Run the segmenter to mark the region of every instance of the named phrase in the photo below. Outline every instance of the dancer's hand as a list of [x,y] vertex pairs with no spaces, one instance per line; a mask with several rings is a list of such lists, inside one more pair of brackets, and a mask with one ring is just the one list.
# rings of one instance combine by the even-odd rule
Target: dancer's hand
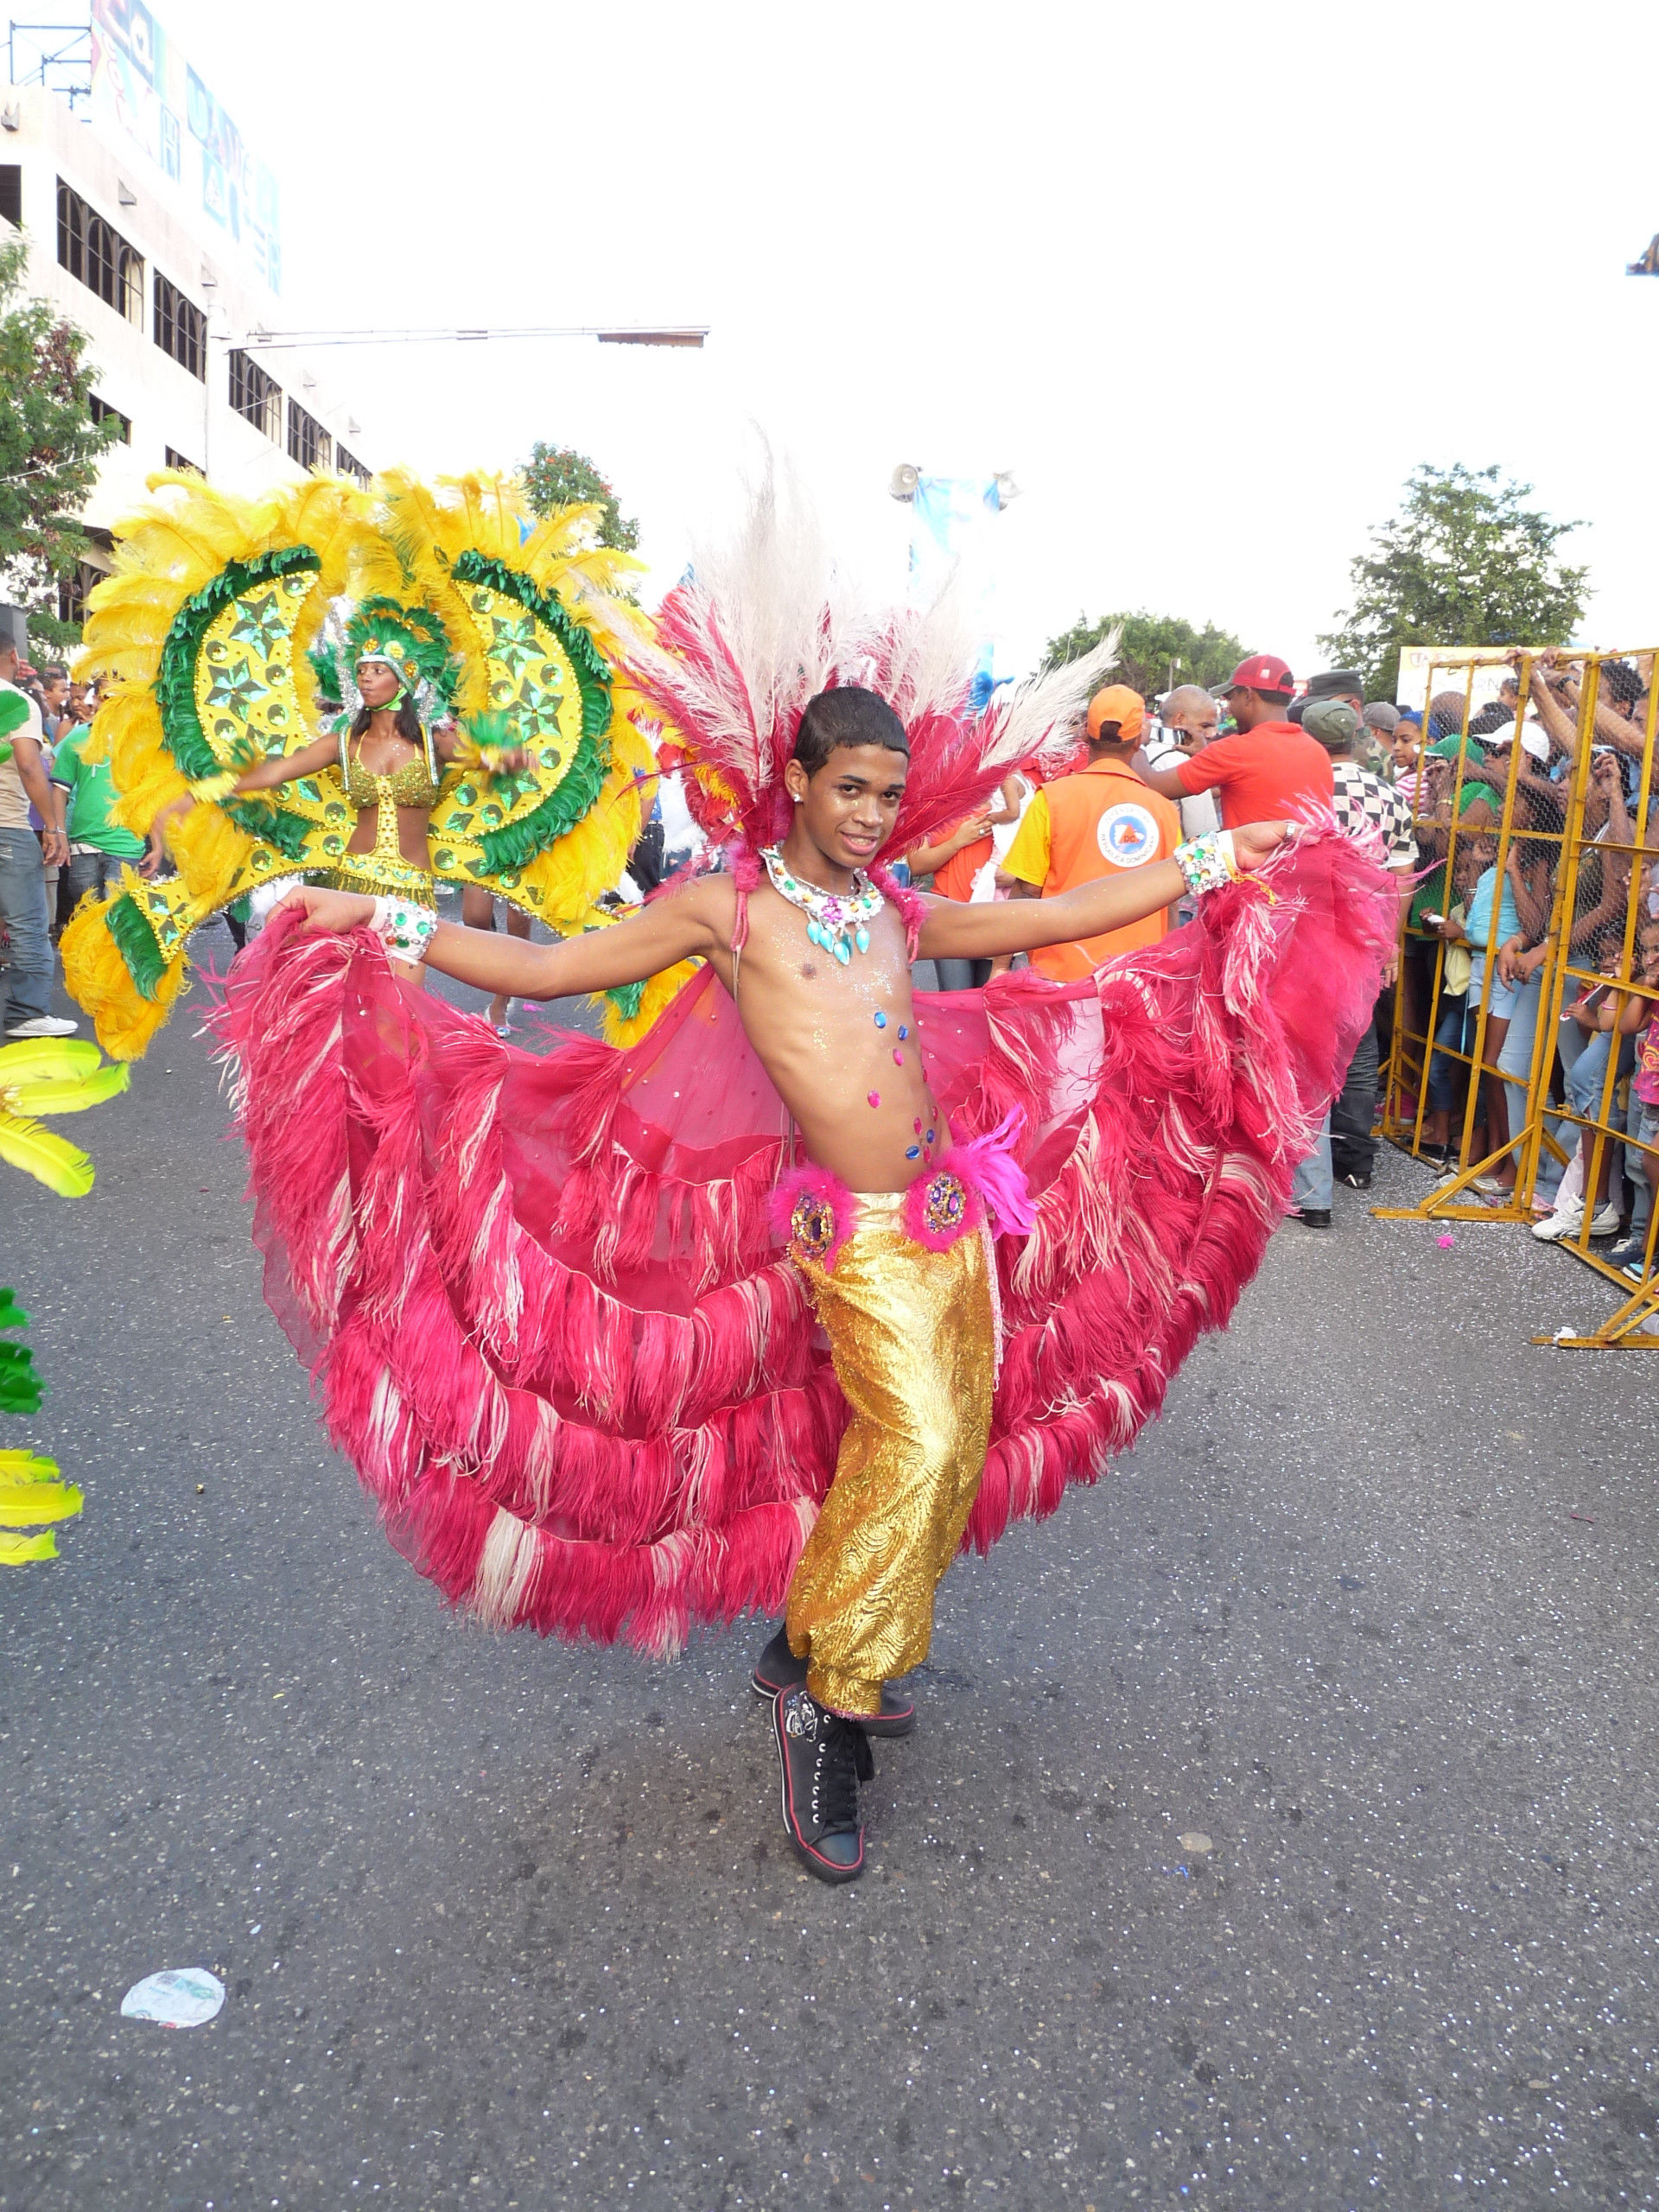
[[1243,872],[1250,873],[1260,868],[1294,836],[1294,824],[1285,821],[1251,823],[1235,830],[1232,834],[1235,861]]
[[304,931],[308,933],[344,933],[372,921],[375,901],[365,896],[308,886],[291,890],[277,905],[275,912],[298,911],[305,916]]

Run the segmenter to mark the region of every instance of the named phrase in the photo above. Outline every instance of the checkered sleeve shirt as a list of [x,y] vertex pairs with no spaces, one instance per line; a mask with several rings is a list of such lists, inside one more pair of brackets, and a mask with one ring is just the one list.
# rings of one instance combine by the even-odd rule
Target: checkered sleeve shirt
[[1415,868],[1419,852],[1412,829],[1412,808],[1400,791],[1351,761],[1334,760],[1332,764],[1333,787],[1332,809],[1340,827],[1350,836],[1361,836],[1371,832],[1381,837],[1386,849],[1386,864],[1397,871]]

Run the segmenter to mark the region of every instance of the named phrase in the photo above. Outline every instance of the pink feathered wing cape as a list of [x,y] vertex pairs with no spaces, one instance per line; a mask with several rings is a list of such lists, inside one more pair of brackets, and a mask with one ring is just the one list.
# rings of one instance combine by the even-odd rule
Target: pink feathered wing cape
[[[234,966],[213,1026],[234,1064],[269,1301],[315,1376],[331,1435],[377,1500],[394,1541],[448,1597],[493,1622],[673,1651],[694,1623],[782,1608],[788,1580],[832,1475],[845,1408],[801,1278],[768,1225],[768,1192],[791,1156],[790,1121],[711,970],[686,988],[642,1044],[625,1052],[572,1035],[542,1058],[505,1046],[479,1019],[397,983],[372,938],[304,936],[282,917]],[[1189,927],[1071,986],[1020,974],[978,992],[918,999],[918,1029],[931,1083],[960,1141],[1020,1111],[1037,1227],[995,1244],[1005,1344],[985,1474],[965,1540],[984,1551],[1016,1516],[1051,1514],[1072,1481],[1093,1482],[1154,1412],[1199,1331],[1224,1326],[1283,1212],[1291,1179],[1369,1018],[1395,906],[1393,885],[1352,843],[1329,833],[1289,849],[1263,878],[1207,895]]]

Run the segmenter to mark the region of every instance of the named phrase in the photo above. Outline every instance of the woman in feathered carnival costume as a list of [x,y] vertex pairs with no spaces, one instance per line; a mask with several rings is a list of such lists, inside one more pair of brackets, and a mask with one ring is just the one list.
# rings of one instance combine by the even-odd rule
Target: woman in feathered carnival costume
[[[987,1548],[1016,1514],[1045,1515],[1133,1440],[1201,1328],[1223,1325],[1255,1268],[1373,1000],[1394,900],[1381,868],[1333,833],[1264,824],[1051,900],[972,906],[915,895],[881,865],[977,806],[1014,766],[1070,757],[1075,721],[1109,655],[1041,677],[986,716],[970,715],[973,658],[940,612],[867,620],[843,600],[808,527],[781,520],[767,495],[734,554],[701,556],[630,659],[630,678],[698,779],[695,804],[726,858],[617,927],[550,948],[503,942],[329,890],[295,892],[232,976],[219,1030],[238,1069],[269,1295],[318,1380],[332,1432],[379,1502],[395,1541],[449,1597],[491,1622],[674,1651],[693,1622],[786,1611],[753,1675],[772,1704],[788,1836],[814,1875],[840,1882],[864,1864],[856,1796],[872,1735],[904,1733],[914,1711],[893,1685],[927,1654],[936,1584],[963,1541]],[[638,1046],[623,1052],[575,1036],[537,1061],[392,977],[388,959],[423,960],[478,988],[543,999],[702,967]],[[1072,985],[1013,974],[980,992],[912,1000],[912,959],[992,956],[1094,935],[1173,902],[1190,884],[1204,893],[1194,925]]]
[[[292,873],[435,910],[435,879],[483,887],[565,933],[604,921],[593,901],[617,881],[639,828],[639,789],[655,763],[616,671],[620,637],[638,618],[620,593],[629,561],[588,543],[589,510],[569,508],[537,524],[509,480],[466,476],[428,487],[395,471],[365,491],[348,479],[318,476],[258,501],[232,499],[180,472],[150,480],[163,498],[117,531],[117,573],[92,595],[87,664],[106,679],[92,743],[106,750],[120,798],[116,817],[150,839],[149,858],[107,901],[82,906],[63,940],[67,981],[113,1056],[138,1057],[183,985],[190,932],[250,890]],[[149,880],[168,851],[177,875]]]

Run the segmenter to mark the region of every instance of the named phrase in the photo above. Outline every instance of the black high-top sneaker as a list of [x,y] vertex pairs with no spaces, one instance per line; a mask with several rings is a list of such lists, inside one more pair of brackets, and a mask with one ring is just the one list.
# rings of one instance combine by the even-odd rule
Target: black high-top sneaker
[[[780,1627],[759,1658],[752,1673],[752,1685],[757,1695],[771,1701],[780,1691],[805,1683],[809,1662],[793,1656],[785,1627]],[[880,1714],[861,1717],[860,1725],[868,1737],[900,1738],[911,1732],[916,1724],[916,1709],[912,1698],[884,1684]]]
[[874,1764],[861,1726],[822,1707],[803,1684],[780,1692],[773,1704],[774,1730],[780,1761],[782,1808],[786,1833],[803,1863],[819,1880],[834,1885],[852,1881],[863,1871],[863,1832],[858,1818],[858,1783],[873,1778]]

